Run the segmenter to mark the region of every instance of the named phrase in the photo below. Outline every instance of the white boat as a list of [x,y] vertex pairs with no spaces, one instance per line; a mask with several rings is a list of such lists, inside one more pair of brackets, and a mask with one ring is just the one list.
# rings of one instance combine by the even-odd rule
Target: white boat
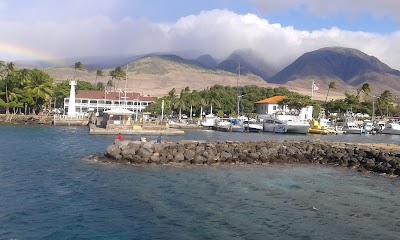
[[262,122],[257,121],[254,119],[250,119],[252,120],[244,121],[243,124],[245,131],[250,132],[259,132],[263,131],[263,126]]
[[218,131],[222,131],[226,132],[230,131],[231,123],[227,121],[221,121],[217,123],[216,128]]
[[347,110],[344,116],[344,121],[338,122],[336,124],[336,129],[339,131],[343,131],[343,133],[348,134],[359,134],[364,133],[363,129],[359,127],[359,126],[356,122],[353,112],[351,110]]
[[373,122],[370,120],[364,120],[362,127],[362,128],[365,134],[366,133],[373,133],[375,130]]
[[235,125],[231,125],[231,131],[234,132],[244,132],[244,126],[241,124],[237,124]]
[[374,131],[377,133],[382,133],[383,129],[385,128],[386,122],[387,121],[374,121]]
[[288,130],[288,124],[278,119],[274,118],[265,118],[263,122],[263,130],[264,132],[281,133],[286,133]]
[[306,134],[308,133],[309,129],[310,126],[308,121],[304,120],[302,120],[297,116],[289,114],[282,113],[278,113],[274,115],[280,120],[286,123],[287,123],[288,126],[287,133],[291,133]]
[[345,122],[344,126],[341,129],[344,133],[349,134],[359,134],[364,133],[363,129],[358,126],[355,122],[347,121],[349,122]]
[[206,115],[204,119],[201,123],[202,126],[204,127],[208,127],[210,128],[215,126],[217,117],[216,116],[212,114],[207,114],[209,115]]
[[269,132],[281,132],[290,133],[307,134],[309,130],[309,122],[305,120],[301,120],[298,116],[282,113],[279,112],[271,115],[267,115],[267,116],[268,117],[264,118],[264,131]]
[[387,134],[400,135],[400,126],[399,122],[395,121],[390,121],[386,123],[385,126],[382,131],[383,134]]

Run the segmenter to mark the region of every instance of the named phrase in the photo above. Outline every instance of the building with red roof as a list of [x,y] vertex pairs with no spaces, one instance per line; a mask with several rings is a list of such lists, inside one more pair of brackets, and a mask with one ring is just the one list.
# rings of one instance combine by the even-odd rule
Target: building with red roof
[[[280,106],[277,104],[288,96],[274,96],[269,98],[268,98],[255,102],[257,114],[262,115],[272,115],[278,112],[293,112],[286,105],[282,106]],[[301,108],[299,115],[301,119],[305,119],[308,120],[312,119],[313,110],[313,106],[308,106],[302,109]]]
[[[156,100],[152,97],[140,95],[140,93],[119,91],[115,92],[107,91],[95,91],[79,90],[75,97],[75,103],[76,113],[84,114],[90,111],[101,113],[107,110],[121,108],[136,112],[143,112],[145,108]],[[69,97],[64,99],[64,111],[67,112],[69,104]]]

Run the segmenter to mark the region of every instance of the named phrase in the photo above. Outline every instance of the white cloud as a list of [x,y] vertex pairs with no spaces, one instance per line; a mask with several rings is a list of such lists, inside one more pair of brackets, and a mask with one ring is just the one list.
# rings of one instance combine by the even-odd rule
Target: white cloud
[[375,56],[392,67],[400,69],[400,44],[400,32],[383,35],[373,33],[344,31],[338,28],[322,29],[315,31],[300,31],[290,27],[283,27],[278,24],[273,24],[252,14],[241,15],[225,10],[211,10],[184,17],[173,23],[156,23],[143,19],[135,20],[128,18],[116,21],[108,17],[100,15],[89,17],[84,20],[70,20],[62,23],[42,21],[38,22],[0,22],[0,29],[2,29],[2,39],[0,43],[0,54],[2,41],[50,55],[65,57],[88,56],[123,54],[140,54],[154,52],[185,50],[195,50],[221,58],[226,57],[235,50],[245,48],[251,48],[255,50],[267,61],[278,67],[283,67],[293,61],[303,53],[324,47],[337,46],[357,48],[366,53]]

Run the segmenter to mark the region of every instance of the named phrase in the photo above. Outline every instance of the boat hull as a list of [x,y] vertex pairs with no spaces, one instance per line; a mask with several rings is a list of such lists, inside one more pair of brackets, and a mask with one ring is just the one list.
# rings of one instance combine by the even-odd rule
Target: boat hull
[[281,133],[286,133],[288,130],[288,125],[286,124],[266,124],[266,122],[263,126],[263,130],[264,132]]
[[289,124],[288,126],[287,133],[305,134],[307,134],[309,131],[309,126],[308,124],[302,125],[291,125]]
[[382,130],[382,134],[389,134],[396,135],[400,135],[400,124],[396,123],[388,123],[384,126],[386,127]]

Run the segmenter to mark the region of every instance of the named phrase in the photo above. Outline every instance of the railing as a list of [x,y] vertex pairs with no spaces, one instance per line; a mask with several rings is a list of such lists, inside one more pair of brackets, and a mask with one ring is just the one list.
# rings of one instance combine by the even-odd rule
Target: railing
[[86,115],[79,115],[81,114],[73,116],[71,116],[58,114],[54,114],[56,115],[53,115],[53,119],[66,119],[64,120],[71,119],[71,120],[78,119],[86,119],[89,117]]

